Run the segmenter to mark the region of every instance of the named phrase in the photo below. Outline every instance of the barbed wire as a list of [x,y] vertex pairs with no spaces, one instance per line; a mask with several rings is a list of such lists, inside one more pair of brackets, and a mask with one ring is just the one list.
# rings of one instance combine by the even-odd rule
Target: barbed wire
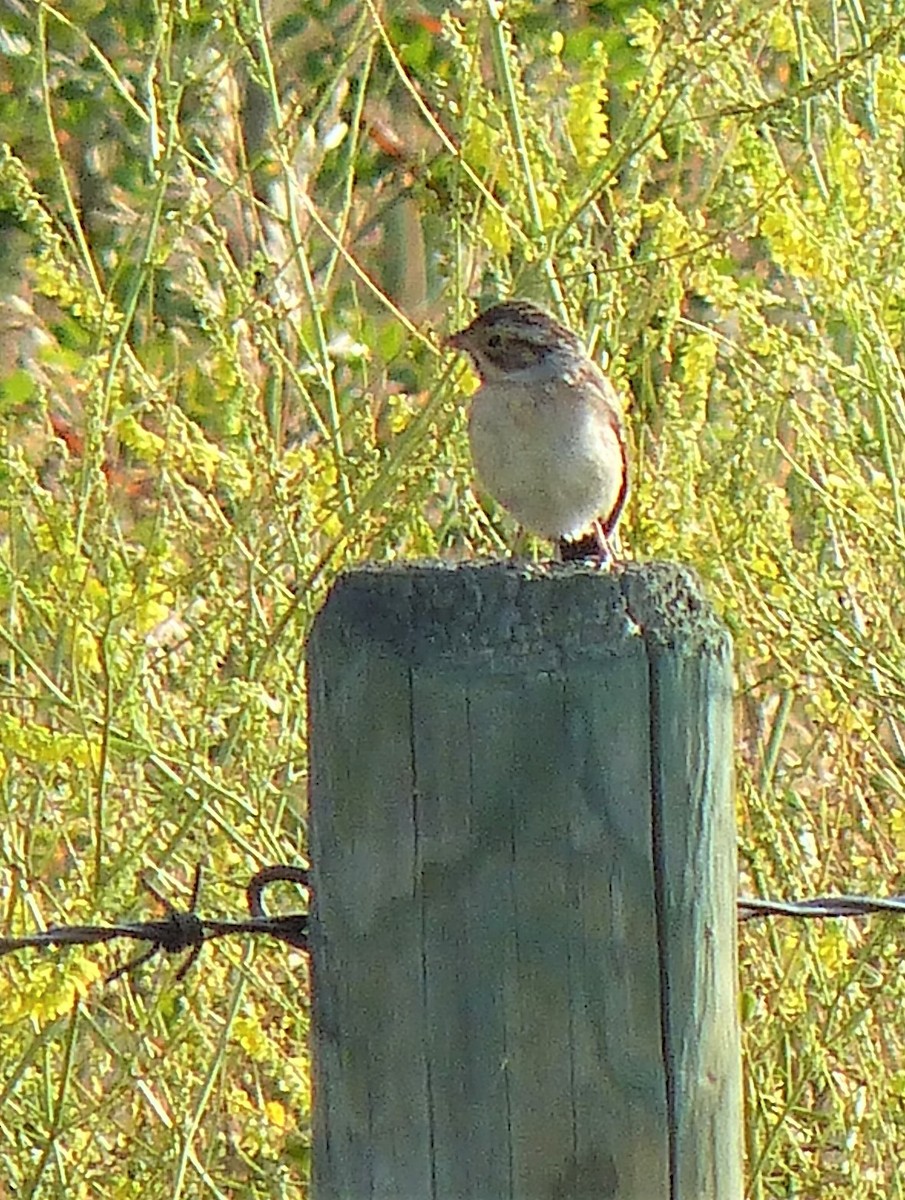
[[0,937],[0,956],[29,947],[88,945],[123,938],[150,942],[149,948],[116,969],[105,978],[108,983],[133,971],[159,953],[174,955],[187,952],[185,960],[177,972],[176,979],[181,980],[197,959],[204,944],[216,938],[240,934],[267,935],[300,949],[308,950],[308,911],[271,916],[266,913],[263,902],[264,889],[276,882],[292,882],[309,889],[309,876],[306,868],[285,864],[276,864],[261,869],[252,876],[246,888],[246,901],[250,917],[243,919],[207,919],[199,917],[195,911],[200,893],[202,869],[196,866],[188,909],[179,909],[148,882],[144,881],[146,888],[165,909],[164,918],[142,922],[122,922],[109,925],[86,925],[54,926],[38,933],[14,937]]
[[842,895],[838,896],[822,896],[800,901],[780,901],[743,897],[738,899],[738,915],[740,922],[763,916],[788,916],[809,919],[839,917],[855,917],[882,913],[905,914],[905,896],[879,897]]
[[[250,877],[245,892],[249,917],[237,919],[207,919],[196,914],[203,871],[197,865],[188,908],[180,909],[145,880],[145,887],[165,909],[165,917],[143,922],[121,922],[108,925],[53,926],[44,931],[16,937],[0,937],[0,957],[22,949],[103,943],[119,938],[149,942],[149,948],[112,971],[105,979],[108,983],[137,969],[157,954],[186,956],[175,977],[180,981],[196,961],[205,943],[220,937],[239,935],[267,935],[306,952],[308,948],[308,911],[270,916],[263,905],[264,890],[276,882],[292,882],[310,891],[308,868],[285,864],[267,865]],[[851,918],[885,913],[905,915],[905,896],[880,897],[841,895],[821,896],[800,901],[788,901],[739,896],[736,913],[740,922],[775,916],[803,919]]]

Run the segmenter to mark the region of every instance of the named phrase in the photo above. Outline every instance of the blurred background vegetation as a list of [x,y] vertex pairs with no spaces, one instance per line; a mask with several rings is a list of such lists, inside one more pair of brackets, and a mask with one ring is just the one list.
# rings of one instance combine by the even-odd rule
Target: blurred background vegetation
[[[544,303],[583,332],[627,400],[636,484],[623,534],[631,555],[692,563],[736,638],[741,890],[773,896],[905,891],[903,568],[905,15],[901,0],[776,0],[418,4],[317,0],[0,0],[0,897],[5,931],[155,911],[140,878],[184,901],[196,862],[205,863],[204,913],[238,912],[248,872],[266,861],[302,861],[305,849],[304,636],[336,572],[361,560],[503,553],[516,531],[472,489],[463,417],[468,371],[438,351],[438,340],[489,300],[517,293]],[[305,958],[277,945],[212,947],[182,984],[167,961],[105,988],[119,951],[24,952],[0,963],[0,1196],[303,1197],[309,1159]],[[905,1195],[905,972],[901,921],[776,922],[741,931],[750,1197],[894,1198]]]

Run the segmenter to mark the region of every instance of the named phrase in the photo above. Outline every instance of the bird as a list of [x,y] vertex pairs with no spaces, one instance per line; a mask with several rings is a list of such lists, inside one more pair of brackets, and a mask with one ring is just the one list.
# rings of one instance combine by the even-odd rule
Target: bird
[[594,555],[601,565],[616,562],[617,529],[629,492],[629,465],[621,405],[613,385],[591,359],[578,335],[535,303],[516,298],[499,303],[480,313],[469,325],[446,338],[445,346],[469,355],[481,383],[472,400],[467,430],[478,482],[528,531],[553,541],[563,562]]

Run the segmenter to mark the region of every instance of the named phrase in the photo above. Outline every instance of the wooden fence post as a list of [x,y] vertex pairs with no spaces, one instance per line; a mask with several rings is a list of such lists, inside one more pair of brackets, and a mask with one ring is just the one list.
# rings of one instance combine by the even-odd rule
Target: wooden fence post
[[314,625],[307,653],[310,696],[314,1113],[313,1200],[738,1200],[742,1197],[740,1067],[736,991],[736,858],[731,772],[731,673],[729,640],[688,570],[663,563],[628,566],[616,573],[495,563],[365,568],[340,577]]

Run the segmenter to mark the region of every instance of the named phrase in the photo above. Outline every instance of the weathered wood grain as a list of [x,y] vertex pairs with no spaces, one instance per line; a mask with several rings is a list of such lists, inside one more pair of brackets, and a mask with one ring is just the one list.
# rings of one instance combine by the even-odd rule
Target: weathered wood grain
[[668,564],[630,565],[618,573],[471,564],[360,570],[340,578],[315,624],[308,650],[311,726],[311,846],[313,863],[314,1197],[318,1200],[732,1200],[741,1198],[740,1093],[735,957],[735,852],[731,781],[730,643],[688,572]]

